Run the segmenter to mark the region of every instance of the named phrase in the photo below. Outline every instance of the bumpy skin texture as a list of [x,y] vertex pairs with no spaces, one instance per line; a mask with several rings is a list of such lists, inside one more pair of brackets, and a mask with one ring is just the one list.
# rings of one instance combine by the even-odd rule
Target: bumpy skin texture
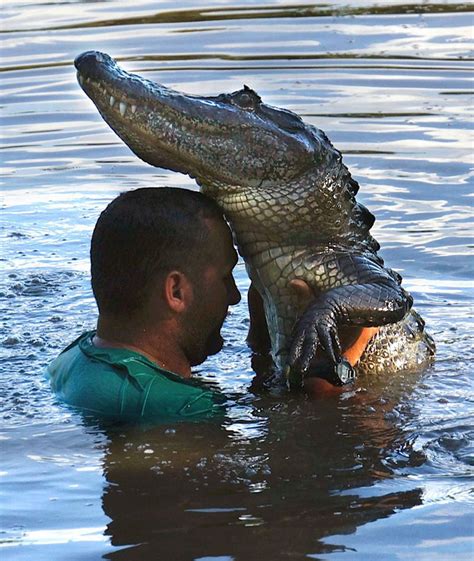
[[[411,310],[412,298],[401,286],[401,276],[385,267],[377,252],[380,246],[369,233],[375,217],[355,199],[359,187],[342,161],[342,157],[321,130],[307,124],[291,112],[265,105],[257,94],[247,87],[237,92],[211,97],[187,96],[123,71],[108,55],[89,51],[76,59],[79,82],[108,124],[141,159],[153,165],[185,173],[196,179],[202,190],[219,203],[232,227],[239,250],[245,261],[249,275],[263,302],[274,361],[283,371],[289,364],[293,381],[310,372],[312,363],[322,350],[335,362],[342,353],[338,333],[364,326],[383,326],[367,348],[357,366],[359,372],[385,373],[424,367],[434,354],[434,345],[418,315]],[[305,302],[290,284],[296,279],[306,282],[311,287],[313,298]]]

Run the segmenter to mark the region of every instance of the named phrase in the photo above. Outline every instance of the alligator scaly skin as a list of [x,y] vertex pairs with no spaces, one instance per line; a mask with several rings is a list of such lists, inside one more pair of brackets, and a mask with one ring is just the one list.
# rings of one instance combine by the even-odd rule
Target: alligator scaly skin
[[[376,252],[378,244],[367,231],[374,221],[369,212],[355,201],[357,186],[350,176],[345,166],[341,166],[342,182],[334,183],[334,175],[325,182],[330,186],[328,199],[336,203],[324,205],[326,215],[322,221],[320,200],[314,201],[314,191],[291,188],[269,191],[227,190],[203,187],[203,191],[217,200],[231,223],[240,253],[244,258],[249,276],[263,298],[275,364],[284,369],[293,326],[304,310],[296,294],[288,285],[288,279],[296,278],[306,281],[317,295],[335,288],[358,284],[362,271],[374,272],[375,276],[385,275],[400,283],[402,277],[383,266],[383,262]],[[357,365],[358,374],[383,374],[409,370],[418,370],[428,365],[435,351],[434,342],[424,329],[424,322],[413,308],[397,323],[383,326],[369,344]],[[329,206],[333,206],[334,220],[329,220],[327,214]],[[321,232],[320,223],[328,224],[329,232]],[[329,237],[333,240],[330,244],[320,241]],[[340,192],[334,197],[336,184]]]

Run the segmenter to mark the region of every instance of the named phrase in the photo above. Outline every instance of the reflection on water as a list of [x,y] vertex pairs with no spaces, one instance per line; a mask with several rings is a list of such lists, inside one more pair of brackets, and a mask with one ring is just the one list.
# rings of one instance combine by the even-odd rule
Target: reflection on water
[[[143,435],[111,434],[104,465],[107,484],[103,499],[104,512],[112,519],[107,528],[113,545],[140,545],[108,554],[109,559],[136,559],[151,558],[158,553],[162,558],[184,559],[237,554],[236,559],[251,559],[254,555],[264,559],[295,557],[345,549],[343,543],[329,546],[321,540],[329,535],[354,533],[358,526],[389,516],[396,511],[421,504],[421,488],[397,489],[368,496],[359,495],[358,489],[393,476],[393,471],[384,464],[401,434],[384,419],[383,407],[373,411],[367,420],[367,405],[361,400],[349,409],[334,408],[334,404],[320,408],[306,402],[295,407],[262,405],[265,410],[265,429],[251,438],[244,438],[245,431],[235,439],[231,427],[180,427],[171,431],[156,429]],[[421,460],[405,445],[405,463],[418,464]],[[202,537],[208,527],[218,528],[211,541]],[[185,541],[182,548],[175,547],[180,539],[185,531]]]
[[[471,75],[472,7],[469,3],[432,1],[420,3],[333,0],[327,3],[211,0],[199,8],[193,1],[173,2],[33,2],[3,2],[2,99],[2,161],[5,179],[2,203],[2,257],[4,274],[0,280],[1,417],[2,558],[19,560],[164,559],[365,559],[470,559],[472,552],[471,477],[473,463],[470,406],[472,382],[472,204]],[[257,90],[267,103],[286,107],[327,132],[362,187],[358,197],[378,218],[373,230],[388,264],[401,272],[438,343],[437,363],[423,375],[361,381],[357,392],[328,402],[262,392],[255,380],[245,339],[248,322],[245,300],[232,312],[225,326],[226,347],[198,370],[197,375],[224,391],[234,403],[224,425],[189,425],[113,429],[89,425],[53,400],[41,370],[67,342],[95,324],[95,311],[88,280],[88,242],[98,212],[121,190],[152,185],[195,186],[189,178],[154,169],[138,161],[107,128],[76,83],[72,59],[89,48],[109,52],[127,68],[190,94],[212,94],[239,89],[244,83]],[[235,277],[244,292],[248,282],[242,262]]]

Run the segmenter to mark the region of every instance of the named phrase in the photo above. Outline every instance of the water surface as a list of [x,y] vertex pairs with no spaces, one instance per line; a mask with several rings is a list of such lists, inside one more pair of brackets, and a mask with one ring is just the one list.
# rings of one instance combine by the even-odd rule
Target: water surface
[[[472,559],[472,262],[472,14],[467,2],[328,2],[254,1],[162,2],[88,1],[3,1],[1,77],[3,193],[2,204],[1,353],[1,559],[24,560],[239,560],[312,559],[327,560]],[[114,430],[90,424],[56,402],[42,376],[43,368],[69,341],[96,323],[88,276],[88,245],[93,225],[104,206],[121,191],[131,188],[168,185],[196,188],[189,178],[150,167],[136,159],[108,128],[76,83],[72,59],[88,48],[109,52],[127,69],[192,94],[215,94],[250,85],[270,104],[286,107],[327,132],[361,186],[358,198],[378,217],[373,231],[387,263],[400,272],[439,347],[436,364],[425,373],[361,381],[357,391],[335,400],[321,401],[257,392],[253,380],[260,366],[244,344],[248,323],[245,299],[232,311],[224,328],[225,350],[201,366],[196,374],[225,392],[233,404],[223,425],[181,425]],[[235,273],[242,292],[249,286],[242,262]]]

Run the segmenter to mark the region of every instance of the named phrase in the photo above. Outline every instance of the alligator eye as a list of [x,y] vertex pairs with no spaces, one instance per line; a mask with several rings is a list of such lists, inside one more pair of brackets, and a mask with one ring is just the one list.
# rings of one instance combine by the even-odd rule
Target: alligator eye
[[237,102],[240,107],[251,109],[249,108],[254,108],[255,105],[254,100],[250,95],[246,94],[242,94],[238,99],[236,99]]
[[244,89],[239,91],[232,95],[232,102],[239,107],[243,109],[253,110],[257,108],[261,101],[261,99],[255,91],[251,90],[248,86],[244,86]]

